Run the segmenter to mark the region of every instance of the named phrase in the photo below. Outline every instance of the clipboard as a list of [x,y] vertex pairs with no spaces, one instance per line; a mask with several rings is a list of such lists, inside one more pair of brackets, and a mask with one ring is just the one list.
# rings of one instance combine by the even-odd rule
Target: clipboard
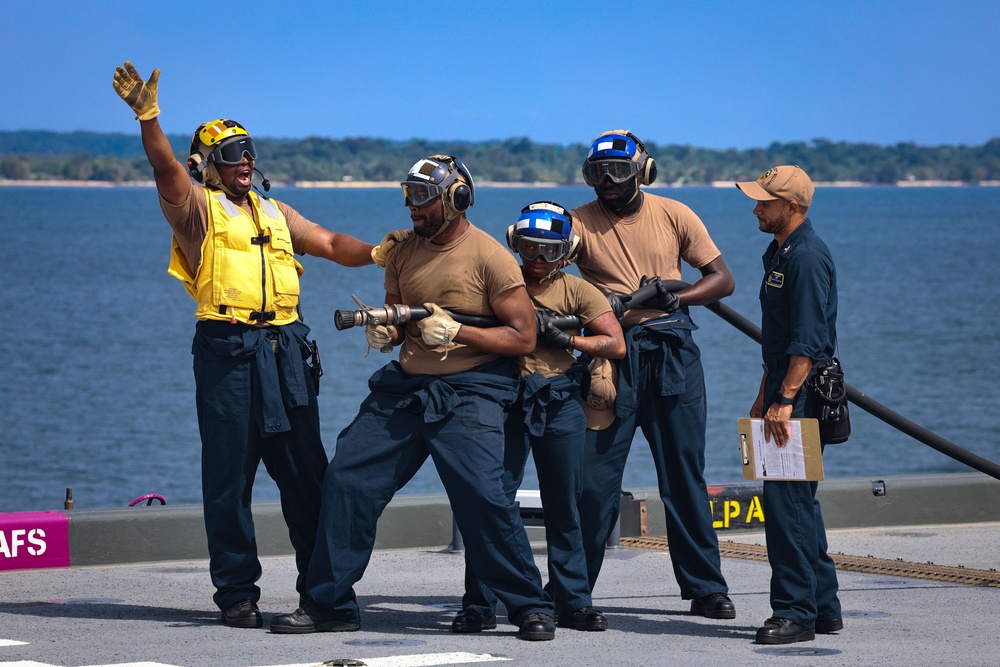
[[769,481],[822,481],[824,476],[818,420],[814,418],[794,418],[790,420],[792,427],[792,437],[785,447],[779,448],[772,442],[764,442],[763,419],[740,418],[738,424],[741,468],[744,480]]

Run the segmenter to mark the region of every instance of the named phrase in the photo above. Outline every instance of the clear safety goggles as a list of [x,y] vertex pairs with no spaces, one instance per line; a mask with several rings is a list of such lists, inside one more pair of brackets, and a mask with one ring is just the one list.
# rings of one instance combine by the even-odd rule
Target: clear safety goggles
[[231,166],[240,164],[245,154],[252,161],[257,160],[257,154],[253,140],[248,136],[244,136],[237,139],[232,139],[215,148],[210,156],[210,161],[225,166]]
[[527,261],[532,261],[540,257],[547,262],[554,262],[566,256],[569,244],[563,241],[547,241],[532,237],[522,236],[516,236],[514,240],[515,249],[522,258]]
[[585,181],[592,186],[599,184],[606,177],[610,178],[615,184],[621,184],[636,176],[639,168],[639,162],[620,160],[604,160],[585,163],[583,170]]
[[435,199],[443,194],[444,190],[441,186],[425,183],[403,182],[401,185],[404,196],[404,206],[412,206],[418,208],[424,207],[432,203]]

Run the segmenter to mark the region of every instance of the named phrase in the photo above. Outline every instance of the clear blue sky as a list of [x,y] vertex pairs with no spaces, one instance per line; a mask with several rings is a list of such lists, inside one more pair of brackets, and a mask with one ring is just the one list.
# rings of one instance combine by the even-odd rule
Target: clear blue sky
[[645,140],[717,148],[743,148],[818,138],[852,142],[978,145],[1000,134],[1000,5],[997,1],[861,0],[688,1],[464,1],[253,2],[0,0],[0,130],[38,129],[138,133],[136,121],[110,87],[115,66],[129,58],[144,76],[160,67],[161,122],[168,133],[190,134],[198,123],[218,117],[236,118],[256,136],[295,138],[310,136],[481,141],[526,136],[537,142],[586,143],[606,128],[627,127]]

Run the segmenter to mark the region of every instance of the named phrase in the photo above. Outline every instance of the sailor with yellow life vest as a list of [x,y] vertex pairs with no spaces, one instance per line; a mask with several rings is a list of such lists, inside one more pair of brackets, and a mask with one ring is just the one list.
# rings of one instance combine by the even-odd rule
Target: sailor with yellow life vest
[[[303,268],[295,259],[288,221],[275,202],[250,191],[245,197],[252,216],[232,201],[228,193],[209,186],[197,195],[205,199],[208,224],[202,244],[200,264],[193,273],[175,234],[173,244],[169,273],[179,279],[198,304],[196,317],[201,320],[216,320],[254,324],[284,325],[297,320],[298,280]],[[234,121],[220,119],[202,125],[192,141],[190,162],[195,163],[202,153],[231,138],[226,146],[243,145],[245,150],[232,158],[242,162],[251,139],[243,127]],[[204,179],[197,166],[190,170],[196,180]]]
[[137,114],[145,153],[151,165],[162,211],[173,232],[169,273],[181,280],[196,303],[196,332],[192,348],[202,452],[203,502],[215,599],[224,625],[245,628],[262,627],[257,580],[261,576],[250,506],[254,479],[261,460],[279,488],[282,506],[299,572],[296,588],[303,595],[306,568],[312,554],[320,508],[321,486],[328,460],[321,440],[317,398],[319,369],[309,362],[317,356],[298,311],[300,266],[293,254],[317,255],[345,266],[383,265],[394,244],[413,232],[392,232],[378,246],[320,227],[287,205],[252,191],[257,151],[248,131],[234,120],[220,119],[201,124],[194,133],[187,165],[178,161],[158,121],[158,69],[145,81],[128,60],[115,71],[113,88]]

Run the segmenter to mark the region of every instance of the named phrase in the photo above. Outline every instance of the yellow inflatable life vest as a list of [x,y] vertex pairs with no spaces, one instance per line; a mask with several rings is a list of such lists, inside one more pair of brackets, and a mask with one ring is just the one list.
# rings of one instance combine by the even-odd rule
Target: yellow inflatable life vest
[[295,260],[290,233],[284,216],[273,201],[260,199],[254,192],[248,193],[248,200],[253,208],[254,218],[228,199],[223,192],[205,187],[208,215],[206,236],[202,244],[200,265],[192,276],[174,237],[168,273],[181,280],[188,292],[197,302],[196,318],[204,320],[232,321],[247,324],[287,325],[299,318],[296,309],[299,296],[299,276],[303,270],[301,264]]

